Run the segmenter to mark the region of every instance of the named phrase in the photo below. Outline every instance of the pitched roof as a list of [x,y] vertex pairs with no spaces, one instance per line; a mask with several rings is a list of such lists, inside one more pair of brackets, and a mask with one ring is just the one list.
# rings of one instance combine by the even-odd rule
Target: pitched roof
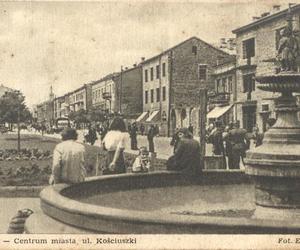
[[141,64],[144,64],[157,58],[177,48],[187,42],[194,39],[198,40],[200,42],[205,44],[213,49],[214,49],[225,55],[230,56],[231,56],[230,54],[210,44],[206,42],[195,36],[193,36],[186,40],[164,51],[159,54],[141,62]]
[[[237,34],[246,31],[250,29],[255,28],[260,25],[263,24],[267,23],[280,18],[285,17],[288,11],[288,8],[281,11],[279,11],[273,14],[262,17],[256,21],[252,22],[248,24],[233,30],[232,32],[235,34]],[[291,13],[293,13],[300,10],[300,4],[296,4],[298,5],[291,6]]]

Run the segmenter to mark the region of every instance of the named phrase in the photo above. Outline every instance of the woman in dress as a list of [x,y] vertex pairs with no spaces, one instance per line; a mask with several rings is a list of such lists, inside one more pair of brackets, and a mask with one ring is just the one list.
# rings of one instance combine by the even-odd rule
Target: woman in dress
[[122,118],[118,117],[114,118],[109,128],[109,130],[105,136],[103,140],[103,144],[104,148],[107,152],[106,163],[106,167],[103,171],[103,174],[116,174],[125,173],[126,171],[124,157],[123,153],[125,146],[125,140],[127,135],[126,131],[126,127],[125,123]]

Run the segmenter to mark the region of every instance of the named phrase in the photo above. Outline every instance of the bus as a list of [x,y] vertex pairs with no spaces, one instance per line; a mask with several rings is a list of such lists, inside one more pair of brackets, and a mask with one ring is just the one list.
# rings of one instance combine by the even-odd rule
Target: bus
[[62,118],[57,118],[55,124],[55,128],[52,130],[56,133],[60,133],[64,129],[68,127],[70,127],[71,123],[70,125],[70,120],[68,118],[60,117]]

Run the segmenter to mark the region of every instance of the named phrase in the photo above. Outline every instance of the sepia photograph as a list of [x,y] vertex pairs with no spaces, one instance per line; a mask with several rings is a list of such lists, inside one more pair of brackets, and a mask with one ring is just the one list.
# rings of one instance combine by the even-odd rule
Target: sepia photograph
[[0,249],[188,249],[212,249],[297,248],[300,240],[300,177],[300,1],[258,0],[128,1],[0,1],[0,208]]

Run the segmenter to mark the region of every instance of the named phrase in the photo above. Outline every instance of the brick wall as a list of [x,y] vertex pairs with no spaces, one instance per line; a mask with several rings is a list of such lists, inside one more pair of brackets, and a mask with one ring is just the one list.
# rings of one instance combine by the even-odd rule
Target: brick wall
[[[229,55],[196,38],[192,38],[181,45],[175,48],[171,54],[171,98],[171,104],[176,107],[177,105],[184,107],[197,106],[199,102],[199,95],[197,95],[197,90],[202,86],[198,78],[198,64],[207,64],[207,80],[203,84],[207,85],[209,89],[214,89],[214,82],[211,76],[213,72],[213,67],[218,63],[224,63],[232,60],[232,56]],[[193,53],[192,49],[193,45],[197,47],[197,54]]]

